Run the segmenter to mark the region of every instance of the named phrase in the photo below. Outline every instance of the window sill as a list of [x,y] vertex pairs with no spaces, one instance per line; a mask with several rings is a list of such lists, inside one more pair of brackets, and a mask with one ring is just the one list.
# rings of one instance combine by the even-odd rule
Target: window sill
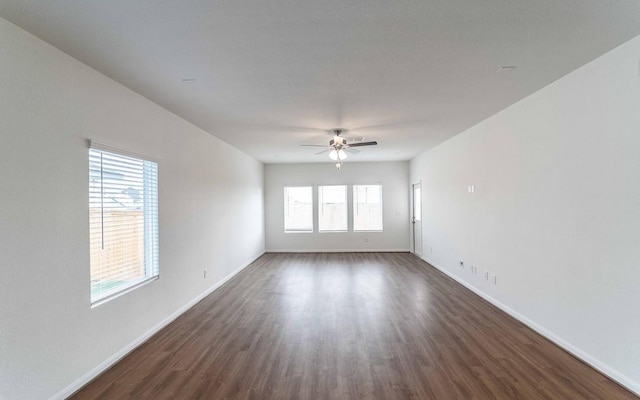
[[159,275],[144,280],[126,288],[92,302],[91,304],[91,308],[94,308],[106,303],[107,302],[121,296],[147,284],[159,279]]

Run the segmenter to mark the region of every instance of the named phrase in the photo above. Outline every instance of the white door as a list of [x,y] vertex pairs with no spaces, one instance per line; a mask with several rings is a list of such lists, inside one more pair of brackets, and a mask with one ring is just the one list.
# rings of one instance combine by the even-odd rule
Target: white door
[[413,234],[413,253],[421,257],[422,253],[422,232],[421,199],[421,184],[417,183],[412,186],[412,190],[413,194],[412,198],[413,208],[412,216]]

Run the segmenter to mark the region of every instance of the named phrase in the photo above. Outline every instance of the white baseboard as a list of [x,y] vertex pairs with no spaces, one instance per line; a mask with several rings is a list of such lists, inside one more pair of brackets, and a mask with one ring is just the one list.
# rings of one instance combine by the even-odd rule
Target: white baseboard
[[370,253],[389,252],[400,252],[407,253],[411,251],[408,249],[268,249],[264,252],[269,253],[341,253],[364,252]]
[[608,365],[580,349],[564,339],[492,297],[481,290],[433,262],[422,256],[421,259],[473,292],[482,298],[511,316],[524,324],[539,334],[543,336],[574,356],[635,394],[640,396],[640,383],[636,382]]
[[264,251],[256,257],[238,268],[173,313],[168,316],[146,332],[124,347],[68,386],[49,399],[52,400],[63,400],[70,396],[87,384],[145,342],[151,337],[176,319],[200,301],[213,292],[264,254]]

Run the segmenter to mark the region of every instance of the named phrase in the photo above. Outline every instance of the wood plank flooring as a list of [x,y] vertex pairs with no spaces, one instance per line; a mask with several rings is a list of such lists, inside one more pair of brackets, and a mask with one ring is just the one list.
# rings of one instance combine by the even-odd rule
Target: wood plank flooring
[[435,399],[441,400],[532,399],[605,399],[610,400],[638,398],[412,255],[404,253],[324,253],[320,254],[266,254],[76,394],[73,399]]

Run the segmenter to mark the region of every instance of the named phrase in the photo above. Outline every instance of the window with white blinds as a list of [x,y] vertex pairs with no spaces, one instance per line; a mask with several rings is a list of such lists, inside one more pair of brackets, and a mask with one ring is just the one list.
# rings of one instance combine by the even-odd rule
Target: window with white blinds
[[284,187],[284,224],[285,232],[313,232],[313,200],[312,187],[307,186],[303,187]]
[[353,185],[353,195],[354,231],[383,231],[382,187],[381,185]]
[[99,303],[158,277],[159,273],[158,252],[158,167],[157,163],[91,146],[89,154],[90,269],[91,297],[92,304]]
[[331,186],[318,186],[318,201],[319,207],[318,214],[318,230],[321,232],[339,232],[348,230],[347,209],[347,185],[333,185]]

